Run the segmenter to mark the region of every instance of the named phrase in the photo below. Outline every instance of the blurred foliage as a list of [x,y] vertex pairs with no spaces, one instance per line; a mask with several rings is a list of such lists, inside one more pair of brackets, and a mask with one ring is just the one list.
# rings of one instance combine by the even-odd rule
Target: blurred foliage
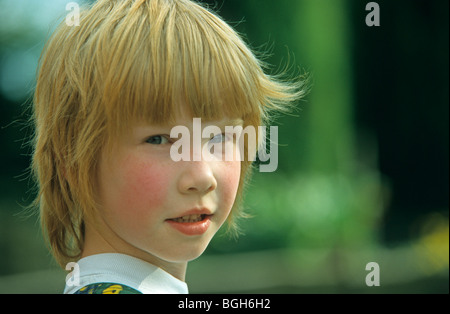
[[[235,241],[221,234],[214,239],[205,254],[205,259],[228,254],[287,249],[293,252],[276,258],[285,262],[295,278],[296,269],[307,269],[299,277],[308,283],[308,270],[313,281],[321,282],[323,276],[332,273],[342,282],[351,277],[365,278],[364,265],[370,261],[379,261],[386,276],[399,285],[389,292],[401,292],[408,285],[401,280],[426,280],[426,287],[416,287],[415,292],[448,292],[449,238],[448,195],[448,88],[449,84],[448,71],[448,0],[380,0],[381,27],[366,27],[365,22],[367,1],[353,0],[281,0],[273,1],[251,0],[204,0],[208,5],[220,13],[272,67],[268,71],[275,74],[286,68],[289,78],[307,71],[311,78],[311,91],[306,99],[298,104],[298,112],[276,119],[279,129],[279,169],[274,173],[256,173],[248,189],[246,203],[247,211],[254,217],[241,223],[244,234]],[[57,17],[64,13],[65,0],[39,2],[0,0],[0,139],[2,144],[0,186],[0,275],[30,271],[55,267],[40,237],[36,216],[26,219],[20,214],[21,204],[28,204],[34,196],[27,172],[30,148],[26,143],[32,130],[26,126],[28,98],[32,91],[34,70],[39,53]],[[435,279],[436,274],[448,284]]]

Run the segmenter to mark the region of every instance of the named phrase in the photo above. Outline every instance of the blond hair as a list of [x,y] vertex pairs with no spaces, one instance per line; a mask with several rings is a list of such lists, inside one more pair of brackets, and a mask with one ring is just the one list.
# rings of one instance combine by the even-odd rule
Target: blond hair
[[[245,127],[263,125],[270,116],[270,110],[283,110],[288,104],[302,96],[301,82],[291,83],[282,82],[264,73],[261,63],[234,30],[211,11],[190,0],[100,0],[81,11],[80,27],[60,25],[46,44],[41,58],[33,104],[34,108],[35,137],[32,167],[40,190],[34,204],[39,206],[42,227],[54,256],[62,266],[80,256],[84,243],[84,221],[96,213],[96,177],[99,155],[109,139],[121,134],[134,122],[163,123],[173,120],[181,99],[188,106],[194,116],[212,120],[226,116],[242,118]],[[237,200],[230,216],[230,225],[234,226],[233,219],[242,214],[240,203],[245,182],[251,168],[251,161],[242,161],[240,182]]]

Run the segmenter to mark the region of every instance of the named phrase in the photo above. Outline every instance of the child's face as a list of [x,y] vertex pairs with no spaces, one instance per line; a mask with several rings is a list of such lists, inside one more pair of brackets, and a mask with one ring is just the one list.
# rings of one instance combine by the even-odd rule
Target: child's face
[[[172,126],[166,125],[161,126],[135,125],[130,134],[124,136],[116,141],[111,155],[103,154],[99,166],[99,198],[102,208],[100,212],[103,224],[103,235],[111,239],[106,239],[109,244],[120,243],[120,253],[142,256],[142,254],[168,262],[187,262],[201,255],[214,235],[225,221],[234,203],[240,179],[241,166],[239,160],[231,161],[211,160],[174,162],[170,155],[171,144],[177,140],[169,137]],[[174,125],[182,125],[188,127],[192,135],[193,120],[189,114],[184,117],[178,116]],[[209,125],[217,125],[224,131],[227,120],[210,122],[202,121],[202,127]],[[225,145],[231,145],[238,151],[238,146],[233,141],[226,140]],[[224,140],[219,134],[214,140]],[[202,138],[202,144],[209,141]],[[184,220],[176,219],[184,216]]]

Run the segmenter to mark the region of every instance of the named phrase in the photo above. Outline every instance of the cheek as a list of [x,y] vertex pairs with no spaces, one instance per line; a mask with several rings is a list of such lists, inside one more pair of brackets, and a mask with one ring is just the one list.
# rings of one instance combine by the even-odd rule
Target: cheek
[[116,167],[104,180],[104,185],[106,188],[106,193],[104,198],[104,202],[107,206],[107,210],[113,211],[115,215],[122,217],[127,220],[131,218],[139,220],[141,219],[146,220],[145,218],[155,213],[158,209],[162,207],[167,193],[169,180],[167,170],[155,163],[148,161],[145,162],[135,158],[127,158]]
[[224,169],[222,187],[223,185],[223,201],[227,204],[232,204],[229,206],[232,206],[235,200],[237,192],[239,186],[241,170],[241,163],[238,161],[228,162]]
[[167,194],[168,177],[167,170],[163,170],[163,167],[156,165],[158,164],[152,166],[149,162],[136,162],[135,164],[129,163],[128,169],[124,175],[124,184],[123,188],[125,201],[131,205],[132,209],[139,212],[148,210],[162,206]]

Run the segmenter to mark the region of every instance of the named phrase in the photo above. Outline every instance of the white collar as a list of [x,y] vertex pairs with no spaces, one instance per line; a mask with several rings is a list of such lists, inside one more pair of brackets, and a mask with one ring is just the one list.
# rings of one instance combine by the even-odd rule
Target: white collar
[[104,253],[90,256],[83,258],[78,261],[80,279],[79,285],[73,286],[66,285],[64,293],[69,294],[74,293],[84,286],[96,283],[107,282],[122,284],[140,291],[145,294],[188,294],[188,288],[186,283],[174,277],[160,268],[139,259],[126,255],[114,253]]

